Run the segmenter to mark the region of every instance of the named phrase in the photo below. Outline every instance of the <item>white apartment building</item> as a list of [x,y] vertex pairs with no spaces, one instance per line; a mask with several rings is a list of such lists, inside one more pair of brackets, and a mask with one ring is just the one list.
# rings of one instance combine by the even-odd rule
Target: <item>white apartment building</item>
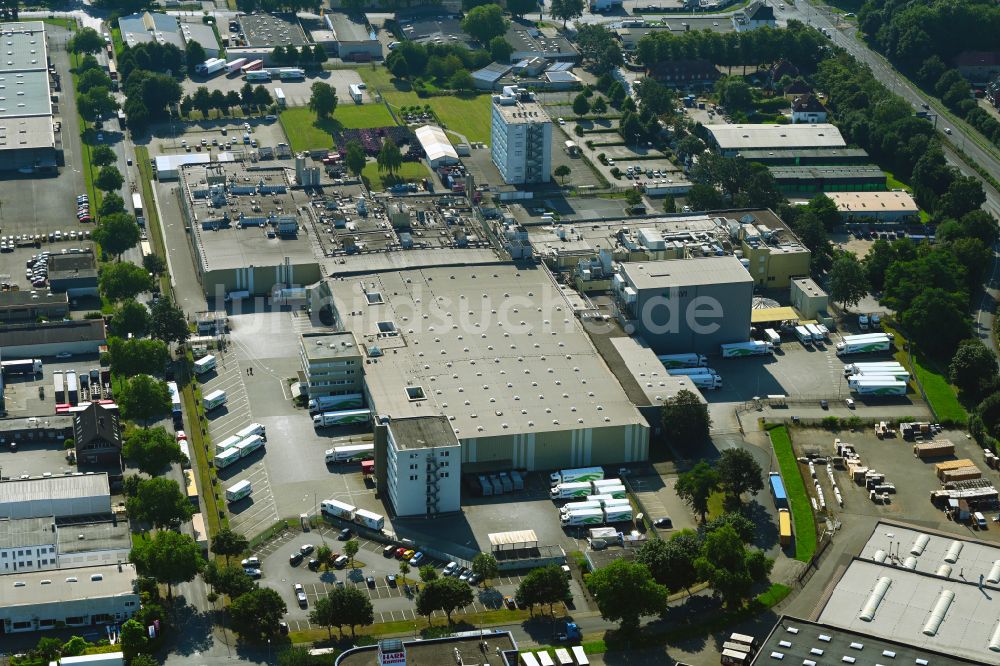
[[525,184],[549,182],[551,178],[552,162],[552,122],[545,110],[535,101],[532,93],[506,85],[502,94],[493,96],[491,126],[491,156],[506,184]]
[[441,416],[429,416],[390,420],[386,426],[386,474],[389,498],[398,516],[418,516],[454,512],[460,510],[461,446],[447,417]]
[[363,393],[364,375],[361,354],[353,335],[349,332],[329,334],[303,334],[300,338],[300,357],[308,386],[308,397],[313,398],[325,396]]

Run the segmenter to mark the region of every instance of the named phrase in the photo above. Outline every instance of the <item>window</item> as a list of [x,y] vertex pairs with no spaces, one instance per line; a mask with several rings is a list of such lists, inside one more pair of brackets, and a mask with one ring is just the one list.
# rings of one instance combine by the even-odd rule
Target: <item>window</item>
[[411,475],[409,478],[410,481],[415,481],[419,478],[415,475]]
[[415,401],[422,400],[426,398],[423,388],[415,385],[414,387],[408,387],[405,389],[409,401]]
[[418,467],[418,465],[416,464],[411,464],[410,466],[410,470],[416,470]]
[[384,303],[381,293],[377,292],[366,292],[366,298],[369,305],[380,304]]
[[397,331],[395,324],[391,321],[381,321],[377,323],[377,328],[379,333],[387,335],[395,335]]
[[131,607],[135,605],[135,602],[133,601],[126,601],[125,604],[126,607]]

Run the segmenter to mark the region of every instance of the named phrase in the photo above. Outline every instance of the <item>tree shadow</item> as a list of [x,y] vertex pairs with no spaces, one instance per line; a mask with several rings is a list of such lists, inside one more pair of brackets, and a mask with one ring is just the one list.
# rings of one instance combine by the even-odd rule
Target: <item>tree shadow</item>
[[204,652],[213,646],[212,627],[220,619],[216,614],[221,611],[204,612],[187,603],[183,594],[174,597],[171,609],[172,630],[176,632],[176,638],[171,643],[170,650],[179,654],[188,655]]
[[771,515],[764,506],[755,500],[743,506],[743,514],[754,523],[755,529],[751,545],[766,551],[778,544],[778,531]]

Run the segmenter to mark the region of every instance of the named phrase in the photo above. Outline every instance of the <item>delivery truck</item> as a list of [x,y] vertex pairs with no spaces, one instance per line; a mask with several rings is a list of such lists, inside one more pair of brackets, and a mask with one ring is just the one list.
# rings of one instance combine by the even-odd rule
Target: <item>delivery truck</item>
[[602,467],[588,467],[586,468],[575,468],[559,470],[550,474],[550,485],[556,485],[562,483],[568,483],[582,481],[604,480],[604,471]]
[[695,367],[707,365],[708,361],[707,357],[703,355],[693,353],[661,355],[656,358],[668,369],[675,368]]
[[211,392],[203,397],[203,407],[206,412],[210,411],[219,407],[226,403],[227,397],[226,392],[222,390],[216,390]]
[[604,509],[605,523],[610,524],[625,522],[631,522],[633,519],[633,515],[631,506],[619,506],[615,507],[608,507]]
[[265,426],[259,423],[252,423],[239,431],[234,435],[242,439],[255,435],[260,436],[263,440],[267,441]]
[[214,464],[217,469],[222,469],[230,465],[240,459],[240,451],[234,447],[233,447],[216,454],[214,458]]
[[769,485],[775,504],[778,509],[788,509],[788,499],[782,479],[779,473],[773,472],[769,474]]
[[226,498],[227,502],[232,503],[249,496],[252,492],[252,486],[249,480],[242,480],[226,489]]
[[717,371],[708,367],[698,367],[696,368],[667,369],[667,373],[672,376],[685,376],[708,375],[718,375]]
[[41,359],[25,359],[21,360],[13,360],[0,362],[0,371],[3,377],[26,376],[41,374],[43,370],[43,365]]
[[193,362],[195,375],[201,375],[215,369],[217,366],[217,361],[215,355],[207,355]]
[[254,435],[243,440],[237,444],[234,448],[239,451],[241,458],[246,457],[264,446],[264,441],[260,436]]
[[600,525],[604,524],[605,517],[602,509],[587,509],[576,512],[572,512],[561,516],[560,521],[563,526],[573,526]]
[[851,363],[843,365],[844,375],[847,376],[861,374],[870,374],[882,371],[894,372],[906,370],[899,362],[891,361],[889,362]]
[[795,327],[794,330],[796,337],[804,346],[812,346],[813,342],[813,339],[812,335],[806,327],[801,325]]
[[768,342],[751,340],[745,342],[725,344],[721,345],[721,350],[723,358],[732,358],[764,355],[773,354],[773,350],[772,345]]
[[248,58],[240,58],[227,62],[225,67],[227,75],[231,75],[235,73],[240,72],[241,68],[248,62]]
[[385,522],[383,516],[363,509],[356,509],[353,520],[357,524],[362,525],[374,530],[381,531],[384,527]]
[[722,379],[719,375],[695,375],[688,378],[696,387],[700,389],[713,390],[721,388],[723,384]]
[[764,330],[765,337],[770,344],[774,347],[779,347],[781,344],[781,338],[778,332],[774,329],[769,328]]
[[329,499],[321,502],[321,513],[325,516],[343,519],[352,521],[356,510],[355,506],[335,500]]
[[276,102],[280,108],[285,108],[287,103],[286,98],[284,91],[280,88],[274,88],[274,97]]
[[586,497],[592,493],[593,489],[591,482],[581,481],[579,482],[561,483],[551,488],[550,495],[553,500]]
[[195,72],[203,76],[210,76],[225,69],[226,69],[227,64],[225,60],[220,58],[210,58],[202,63],[195,65]]
[[235,447],[238,443],[244,439],[236,434],[232,436],[228,437],[221,441],[216,445],[216,451],[220,452]]
[[889,382],[880,381],[862,380],[850,388],[859,395],[872,396],[901,396],[906,394],[907,390],[907,383],[900,381]]
[[78,377],[76,371],[72,370],[66,371],[66,385],[68,402],[72,405],[77,405],[79,401],[79,390]]
[[822,331],[814,324],[806,324],[805,327],[811,336],[814,343],[824,342],[824,336]]
[[271,81],[271,73],[265,70],[256,70],[254,71],[250,71],[245,74],[245,80],[248,82],[262,83]]
[[366,409],[356,409],[331,412],[324,412],[313,417],[313,423],[315,428],[357,424],[364,424],[369,422],[371,417],[370,411]]
[[779,517],[779,530],[780,544],[783,546],[789,546],[792,542],[792,534],[790,513],[788,509],[779,509],[778,513]]
[[363,396],[359,393],[354,393],[350,394],[325,396],[318,397],[309,400],[307,406],[310,414],[316,414],[322,412],[360,408],[363,403]]
[[369,444],[347,445],[326,450],[325,455],[325,461],[327,464],[348,462],[352,460],[373,456],[374,452],[374,443]]
[[182,403],[179,393],[179,389],[176,383],[172,381],[167,383],[168,389],[170,393],[172,417],[175,425],[177,428],[183,427]]
[[844,336],[843,341],[836,345],[836,354],[841,355],[884,352],[891,350],[892,340],[885,334],[870,335]]
[[568,513],[590,509],[599,509],[604,508],[601,501],[587,501],[570,502],[560,508],[560,513],[564,515]]

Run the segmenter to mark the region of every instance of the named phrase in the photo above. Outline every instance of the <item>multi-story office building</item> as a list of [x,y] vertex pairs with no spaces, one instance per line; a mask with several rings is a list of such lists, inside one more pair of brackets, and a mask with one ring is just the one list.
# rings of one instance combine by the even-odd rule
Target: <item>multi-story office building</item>
[[491,140],[491,156],[506,184],[525,184],[549,182],[551,177],[552,159],[551,151],[552,137],[552,121],[540,104],[534,100],[533,93],[507,85],[499,96],[494,94],[492,104]]
[[330,334],[303,334],[300,339],[300,357],[307,381],[309,398],[313,398],[325,396],[363,393],[363,366],[360,351],[352,333],[345,332]]
[[428,515],[458,511],[460,507],[461,446],[447,416],[427,416],[397,419],[381,427],[376,435],[380,451],[383,432],[385,441],[385,466],[376,464],[376,468],[383,467],[386,472],[385,479],[389,497],[396,514],[401,516]]

